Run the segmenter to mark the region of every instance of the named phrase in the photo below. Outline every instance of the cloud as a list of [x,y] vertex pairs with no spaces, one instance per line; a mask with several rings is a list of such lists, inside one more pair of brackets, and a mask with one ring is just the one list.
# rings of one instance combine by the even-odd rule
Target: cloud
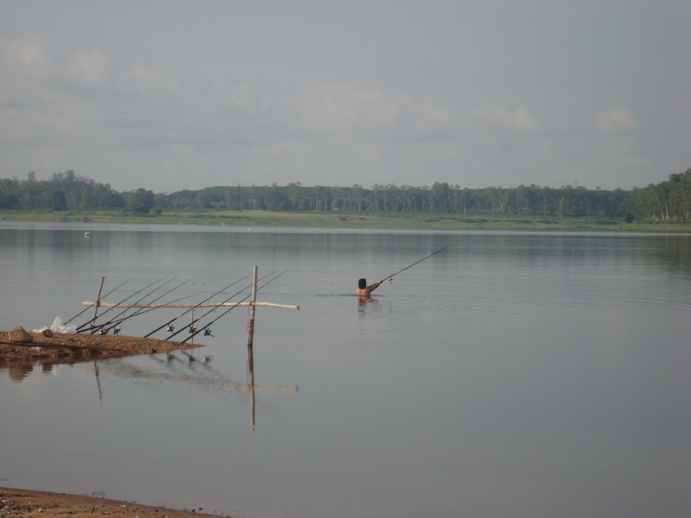
[[365,127],[375,127],[381,129],[387,129],[391,127],[396,114],[396,107],[385,99],[384,95],[374,90],[352,86],[332,85],[325,86],[311,86],[304,90],[300,104],[300,113],[302,121],[310,127],[319,131],[333,131],[340,132]]
[[160,69],[134,64],[120,77],[120,87],[127,91],[133,92],[144,96],[175,95],[179,93],[180,87],[177,79],[166,72]]
[[473,117],[484,124],[501,128],[507,131],[524,133],[537,131],[539,127],[538,123],[535,117],[527,108],[521,107],[512,112],[505,106],[501,105],[484,105],[475,108],[472,112]]
[[97,50],[87,52],[83,51],[75,52],[65,65],[64,73],[66,78],[71,82],[78,85],[96,89],[102,89],[109,86],[113,71],[113,65],[109,57]]
[[437,133],[444,130],[448,125],[451,119],[449,111],[446,107],[442,107],[435,104],[433,100],[429,98],[424,98],[420,100],[416,100],[410,96],[405,96],[406,102],[405,104],[401,102],[402,106],[406,107],[413,116],[413,122],[418,131],[425,133]]
[[619,106],[597,115],[594,122],[595,127],[603,134],[615,134],[630,131],[634,126],[633,120],[628,109],[622,106]]
[[9,99],[21,100],[25,102],[38,100],[45,91],[45,85],[50,83],[54,79],[56,67],[53,46],[47,41],[34,33],[28,33],[18,38],[11,40],[0,38],[0,90],[0,102]]
[[32,99],[36,102],[68,86],[77,86],[95,89],[103,89],[109,86],[113,73],[113,64],[110,58],[98,50],[73,52],[71,57],[60,64],[60,56],[56,56],[52,44],[36,34],[27,33],[13,40],[0,39],[0,68],[4,72],[0,77],[0,91],[15,98]]
[[305,128],[311,131],[330,133],[334,136],[360,136],[364,134],[419,136],[443,130],[449,122],[450,117],[447,108],[438,106],[430,98],[418,99],[408,95],[390,96],[376,90],[362,87],[346,85],[319,85],[305,88],[298,105],[299,118]]
[[26,65],[45,66],[52,61],[52,47],[49,42],[37,35],[32,33],[27,33],[19,38],[8,41],[0,41],[3,56],[9,59]]

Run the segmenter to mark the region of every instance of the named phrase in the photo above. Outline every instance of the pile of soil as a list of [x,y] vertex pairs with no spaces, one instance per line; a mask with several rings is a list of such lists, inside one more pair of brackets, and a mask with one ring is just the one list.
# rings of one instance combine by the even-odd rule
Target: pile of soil
[[25,516],[35,516],[83,518],[106,515],[110,517],[147,518],[219,518],[215,515],[204,514],[202,507],[192,510],[174,510],[162,507],[146,506],[134,503],[110,500],[104,498],[7,488],[2,487],[0,491],[0,516],[4,517]]
[[203,345],[155,339],[113,335],[67,334],[56,333],[51,337],[46,337],[39,333],[30,333],[34,338],[32,342],[24,343],[9,342],[8,332],[0,332],[0,365],[27,363],[71,363],[96,359],[102,359],[145,354],[154,354],[167,352],[175,350],[196,348]]

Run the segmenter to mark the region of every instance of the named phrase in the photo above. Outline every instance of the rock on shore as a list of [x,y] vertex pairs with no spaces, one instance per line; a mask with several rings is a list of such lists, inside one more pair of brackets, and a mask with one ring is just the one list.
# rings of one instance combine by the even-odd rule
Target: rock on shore
[[33,341],[34,337],[30,334],[21,326],[17,325],[10,330],[8,334],[10,342],[19,343],[29,343]]

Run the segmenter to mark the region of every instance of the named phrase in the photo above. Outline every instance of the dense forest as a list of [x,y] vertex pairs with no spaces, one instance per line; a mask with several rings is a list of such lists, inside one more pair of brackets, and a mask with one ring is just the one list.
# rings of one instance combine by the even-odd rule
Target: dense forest
[[612,191],[569,186],[558,188],[541,187],[534,185],[508,188],[496,187],[473,189],[436,182],[431,186],[387,185],[374,184],[370,189],[357,185],[350,187],[304,186],[298,182],[283,186],[242,186],[210,187],[198,190],[186,190],[170,193],[157,193],[141,188],[131,191],[117,192],[108,184],[102,184],[69,171],[54,174],[47,180],[37,180],[34,173],[29,173],[26,180],[0,178],[0,209],[69,211],[108,209],[155,214],[170,210],[204,210],[331,211],[438,212],[472,214],[495,214],[563,217],[588,217],[648,221],[691,222],[691,168],[683,173],[671,174],[667,181],[628,191],[617,189]]

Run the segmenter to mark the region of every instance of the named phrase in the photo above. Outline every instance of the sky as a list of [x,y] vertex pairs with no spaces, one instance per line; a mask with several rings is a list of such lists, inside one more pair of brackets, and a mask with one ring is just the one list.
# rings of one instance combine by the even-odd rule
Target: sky
[[32,171],[40,181],[67,169],[123,192],[143,187],[158,193],[215,186],[301,183],[306,186],[398,185],[429,186],[439,181],[465,188],[537,186],[627,189],[659,183],[691,166],[691,2],[671,0],[455,0],[279,0],[227,1],[137,0],[0,0],[0,178],[25,178]]

